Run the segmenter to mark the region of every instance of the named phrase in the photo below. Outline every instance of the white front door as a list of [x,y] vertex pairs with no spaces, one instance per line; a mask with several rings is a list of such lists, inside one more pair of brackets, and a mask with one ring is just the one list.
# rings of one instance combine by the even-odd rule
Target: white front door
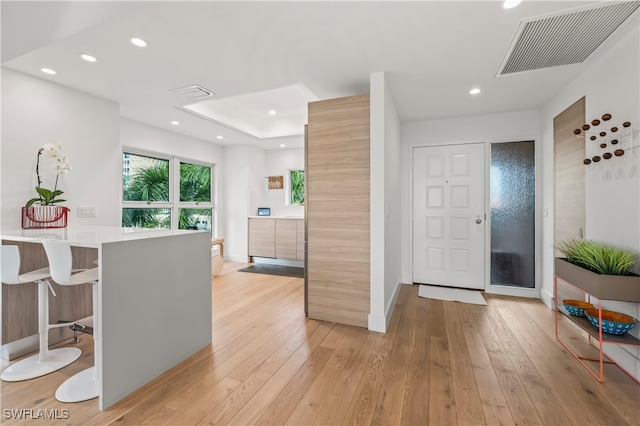
[[413,282],[474,289],[484,289],[485,273],[485,219],[484,202],[485,198],[484,143],[442,146],[420,147],[413,149]]

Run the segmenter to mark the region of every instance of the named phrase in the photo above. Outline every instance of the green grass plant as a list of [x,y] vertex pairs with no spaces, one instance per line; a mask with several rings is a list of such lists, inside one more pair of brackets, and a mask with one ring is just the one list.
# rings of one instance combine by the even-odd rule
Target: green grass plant
[[565,256],[568,262],[589,270],[596,273],[610,275],[628,275],[637,262],[638,258],[637,254],[631,251],[618,248],[611,245],[591,240],[577,239],[570,239],[557,245],[558,250]]

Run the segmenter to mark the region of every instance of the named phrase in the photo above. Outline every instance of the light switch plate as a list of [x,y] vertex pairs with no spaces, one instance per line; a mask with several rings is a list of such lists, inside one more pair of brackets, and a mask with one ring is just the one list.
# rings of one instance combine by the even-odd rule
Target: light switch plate
[[77,210],[77,216],[80,218],[95,218],[97,215],[97,207],[95,206],[79,206]]

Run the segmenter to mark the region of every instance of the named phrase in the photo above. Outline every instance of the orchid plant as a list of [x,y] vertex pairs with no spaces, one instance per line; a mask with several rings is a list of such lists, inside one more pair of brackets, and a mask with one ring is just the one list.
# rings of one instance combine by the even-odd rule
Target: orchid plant
[[[30,199],[26,204],[26,208],[36,204],[46,206],[54,205],[67,200],[56,198],[64,193],[57,188],[59,177],[69,172],[71,168],[67,157],[64,153],[61,142],[51,143],[46,144],[38,150],[36,167],[37,185],[36,190],[38,197]],[[42,181],[39,168],[41,155],[45,154],[47,158],[53,160],[53,169],[56,175],[55,182],[53,190],[42,187]]]

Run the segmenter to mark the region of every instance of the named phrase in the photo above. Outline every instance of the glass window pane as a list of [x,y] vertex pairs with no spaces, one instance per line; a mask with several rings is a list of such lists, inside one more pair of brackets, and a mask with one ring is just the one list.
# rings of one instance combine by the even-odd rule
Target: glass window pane
[[128,153],[123,153],[123,201],[169,201],[169,161],[155,158]]
[[491,145],[490,197],[491,201],[491,284],[495,284],[531,288],[535,288],[535,271],[534,267],[535,255],[535,180],[534,141],[525,142],[497,143]]
[[304,170],[291,170],[290,178],[291,180],[291,204],[300,204],[304,202]]
[[181,208],[179,211],[179,222],[178,229],[187,229],[212,230],[212,209],[185,209]]
[[159,208],[123,208],[122,225],[124,227],[160,228],[166,229],[170,229],[171,225],[171,209],[167,208],[157,209]]
[[211,167],[185,163],[180,163],[180,202],[211,202]]

